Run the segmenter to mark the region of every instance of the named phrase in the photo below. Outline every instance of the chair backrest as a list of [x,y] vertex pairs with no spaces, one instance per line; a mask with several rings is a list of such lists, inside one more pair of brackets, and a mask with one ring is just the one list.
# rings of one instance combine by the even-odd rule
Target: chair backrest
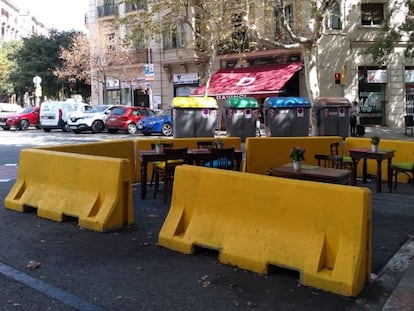
[[334,142],[330,144],[330,154],[333,156],[339,155],[339,142]]
[[230,147],[232,148],[215,148],[211,149],[211,159],[208,164],[207,166],[223,169],[233,170],[235,166],[234,161],[234,147]]
[[186,160],[188,147],[184,148],[174,149],[167,149],[164,151],[165,155],[165,161],[167,166],[171,164],[173,164],[173,166],[176,166],[178,164],[184,164]]
[[[168,149],[174,148],[173,147],[173,143],[161,143],[162,147],[163,145],[163,150]],[[155,149],[157,144],[153,143],[151,145],[152,150],[153,149]]]
[[211,141],[197,141],[197,148],[200,149],[211,149],[213,146],[213,142]]
[[316,153],[314,157],[317,160],[318,166],[322,167],[333,168],[342,169],[342,156],[336,155],[329,155]]

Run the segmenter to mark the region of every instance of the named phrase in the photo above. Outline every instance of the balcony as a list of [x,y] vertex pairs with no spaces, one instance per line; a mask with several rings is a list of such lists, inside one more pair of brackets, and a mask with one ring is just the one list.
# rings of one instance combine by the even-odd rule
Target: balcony
[[97,7],[98,18],[118,14],[118,5],[113,3],[114,4],[107,4],[100,6]]

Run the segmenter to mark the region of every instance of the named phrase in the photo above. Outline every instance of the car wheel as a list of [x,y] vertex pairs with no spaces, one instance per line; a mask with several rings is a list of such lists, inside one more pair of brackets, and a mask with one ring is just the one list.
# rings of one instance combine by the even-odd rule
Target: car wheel
[[135,134],[137,131],[137,127],[134,123],[130,123],[128,126],[127,130],[129,134]]
[[116,129],[108,129],[108,133],[113,134],[117,133],[119,131]]
[[105,127],[102,121],[98,120],[97,120],[93,122],[91,128],[93,133],[101,133],[104,129]]
[[164,125],[163,123],[162,129],[162,131],[161,129],[163,135],[166,136],[171,136],[173,132],[173,130],[171,124],[167,123],[165,123]]
[[4,129],[2,130],[10,130],[10,127],[6,126],[1,127]]
[[62,129],[64,132],[70,132],[71,131],[69,125],[66,123],[65,123]]
[[21,120],[19,125],[19,129],[22,130],[28,130],[30,124],[29,124],[28,120]]

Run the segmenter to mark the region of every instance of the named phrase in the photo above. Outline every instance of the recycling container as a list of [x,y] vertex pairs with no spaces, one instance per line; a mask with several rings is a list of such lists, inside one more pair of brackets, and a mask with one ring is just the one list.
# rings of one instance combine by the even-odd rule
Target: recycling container
[[310,113],[311,103],[307,98],[301,97],[267,97],[264,102],[264,117],[266,136],[309,136]]
[[254,98],[250,97],[233,97],[227,99],[224,104],[225,114],[225,118],[226,132],[227,136],[232,136],[239,137],[243,143],[247,137],[256,137],[256,121],[258,117],[259,113],[259,105],[258,101]]
[[173,138],[196,137],[214,137],[215,130],[217,122],[217,115],[218,105],[215,99],[211,97],[175,97],[172,102]]
[[345,139],[349,135],[350,131],[350,117],[351,103],[347,98],[343,97],[319,97],[315,103],[313,111],[317,126],[317,131],[319,136],[340,136]]

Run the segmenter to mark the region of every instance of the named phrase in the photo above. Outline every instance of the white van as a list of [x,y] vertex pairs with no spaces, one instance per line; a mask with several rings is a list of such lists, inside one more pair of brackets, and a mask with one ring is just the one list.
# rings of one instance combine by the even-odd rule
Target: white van
[[85,103],[79,102],[72,99],[69,99],[65,101],[50,101],[41,103],[40,112],[40,126],[45,132],[49,132],[53,129],[60,129],[64,131],[71,131],[67,124],[68,118],[70,113],[77,111],[83,112],[88,110],[92,107]]

